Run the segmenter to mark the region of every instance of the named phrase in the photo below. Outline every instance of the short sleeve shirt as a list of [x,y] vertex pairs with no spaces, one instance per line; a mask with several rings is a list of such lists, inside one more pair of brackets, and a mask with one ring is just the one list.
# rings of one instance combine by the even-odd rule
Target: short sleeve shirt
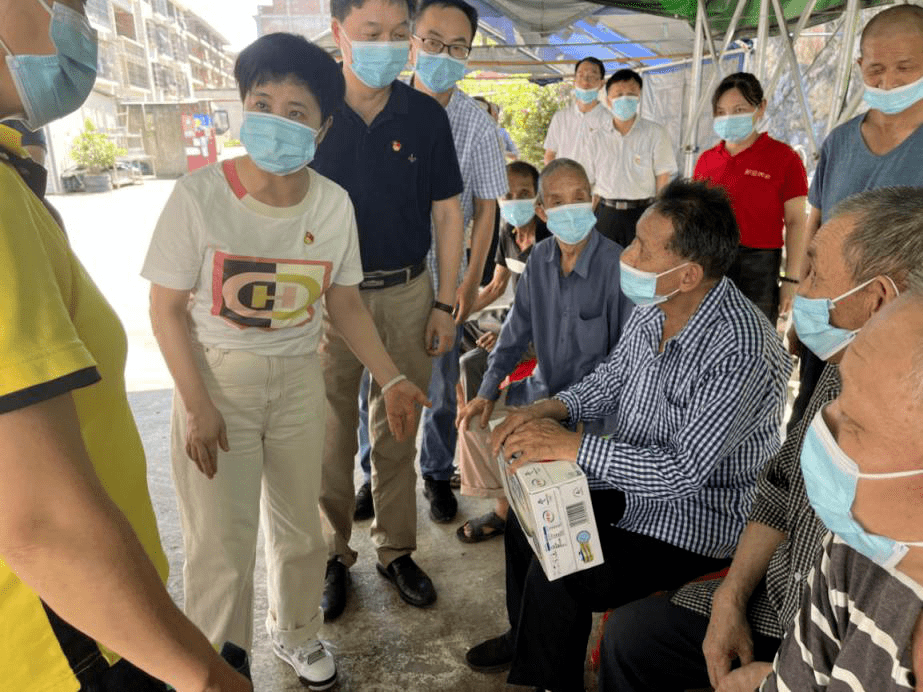
[[192,291],[193,301],[191,311],[193,338],[203,345],[234,350],[245,350],[264,355],[299,355],[317,351],[322,325],[322,312],[318,301],[332,283],[354,286],[363,280],[353,209],[345,190],[311,169],[308,195],[297,205],[285,208],[271,207],[252,198],[240,183],[233,159],[201,169],[179,180],[158,221],[141,275],[166,288]]
[[806,173],[803,163],[791,147],[762,133],[752,145],[736,155],[730,155],[723,141],[700,156],[694,171],[694,179],[703,180],[725,189],[730,199],[740,231],[740,245],[751,248],[774,249],[783,247],[784,204],[791,199],[806,196],[808,192]]
[[603,198],[623,200],[637,200],[652,197],[656,194],[656,177],[665,174],[676,174],[678,168],[671,140],[666,128],[655,122],[638,117],[624,136],[616,129],[610,117],[607,125],[595,133],[590,151],[591,157],[587,172],[596,194]]
[[[4,279],[0,297],[0,413],[20,409],[68,392],[72,395],[84,445],[104,489],[126,517],[164,582],[168,571],[148,490],[144,451],[127,399],[123,375],[128,342],[119,320],[71,250],[65,237],[40,200],[31,193],[12,167],[0,161],[0,270]],[[77,673],[97,661],[100,665],[118,658],[60,619],[0,558],[0,690],[49,690],[75,692],[81,687]],[[9,128],[0,125],[0,144],[18,155],[18,139]]]
[[516,241],[515,229],[505,222],[501,228],[495,255],[495,264],[510,270],[512,277],[512,286],[515,290],[521,275],[525,269],[527,261],[535,244],[551,236],[545,223],[535,216],[535,238],[533,244],[524,249],[520,248]]
[[923,125],[919,127],[899,145],[889,152],[880,156],[870,151],[860,130],[866,114],[862,114],[834,129],[824,141],[810,190],[809,201],[812,206],[821,210],[822,222],[826,222],[832,215],[837,205],[848,197],[867,190],[891,186],[904,186],[923,187]]
[[598,101],[593,109],[585,113],[581,112],[575,102],[555,113],[549,126],[544,145],[545,150],[554,151],[557,158],[569,158],[575,160],[586,168],[592,162],[591,142],[596,133],[611,124],[611,113]]
[[461,194],[463,185],[448,118],[443,107],[433,99],[396,80],[387,103],[370,126],[345,103],[334,115],[333,124],[320,144],[311,167],[347,190],[355,206],[362,263],[365,272],[395,270],[418,264],[424,260],[431,245],[431,203]]

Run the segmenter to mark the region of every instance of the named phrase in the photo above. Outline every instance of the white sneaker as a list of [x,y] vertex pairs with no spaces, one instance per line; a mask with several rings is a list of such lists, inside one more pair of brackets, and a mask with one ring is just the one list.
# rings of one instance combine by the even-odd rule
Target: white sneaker
[[335,684],[337,676],[337,670],[333,655],[326,649],[320,640],[314,639],[297,648],[292,649],[287,648],[275,641],[271,642],[276,656],[290,665],[295,671],[302,683],[312,690],[326,690]]

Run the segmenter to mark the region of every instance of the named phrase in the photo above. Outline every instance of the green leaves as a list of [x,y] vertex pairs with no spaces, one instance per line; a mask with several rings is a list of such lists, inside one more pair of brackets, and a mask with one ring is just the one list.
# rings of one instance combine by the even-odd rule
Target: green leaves
[[97,131],[92,121],[88,117],[84,124],[84,130],[73,141],[70,154],[76,164],[87,169],[92,173],[100,173],[115,167],[116,157],[124,154],[125,150],[120,148],[105,134]]

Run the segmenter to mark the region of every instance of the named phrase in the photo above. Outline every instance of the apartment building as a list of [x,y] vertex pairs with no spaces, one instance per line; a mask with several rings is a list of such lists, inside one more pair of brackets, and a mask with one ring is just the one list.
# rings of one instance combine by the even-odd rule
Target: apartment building
[[261,4],[257,9],[258,13],[255,18],[258,36],[281,31],[303,35],[309,40],[330,28],[329,0],[271,0],[271,4]]

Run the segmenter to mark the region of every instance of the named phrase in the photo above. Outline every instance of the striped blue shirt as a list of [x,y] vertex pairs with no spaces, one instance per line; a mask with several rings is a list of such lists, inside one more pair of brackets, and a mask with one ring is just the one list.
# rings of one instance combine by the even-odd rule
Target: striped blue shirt
[[731,557],[750,508],[759,471],[781,445],[781,426],[791,362],[771,324],[725,277],[710,290],[684,328],[659,350],[666,315],[657,307],[635,308],[612,355],[579,383],[555,396],[566,405],[571,421],[589,421],[615,415],[616,425],[610,439],[584,434],[577,461],[589,478],[591,488],[617,488],[626,494],[626,509],[617,527],[646,535],[711,558]]

